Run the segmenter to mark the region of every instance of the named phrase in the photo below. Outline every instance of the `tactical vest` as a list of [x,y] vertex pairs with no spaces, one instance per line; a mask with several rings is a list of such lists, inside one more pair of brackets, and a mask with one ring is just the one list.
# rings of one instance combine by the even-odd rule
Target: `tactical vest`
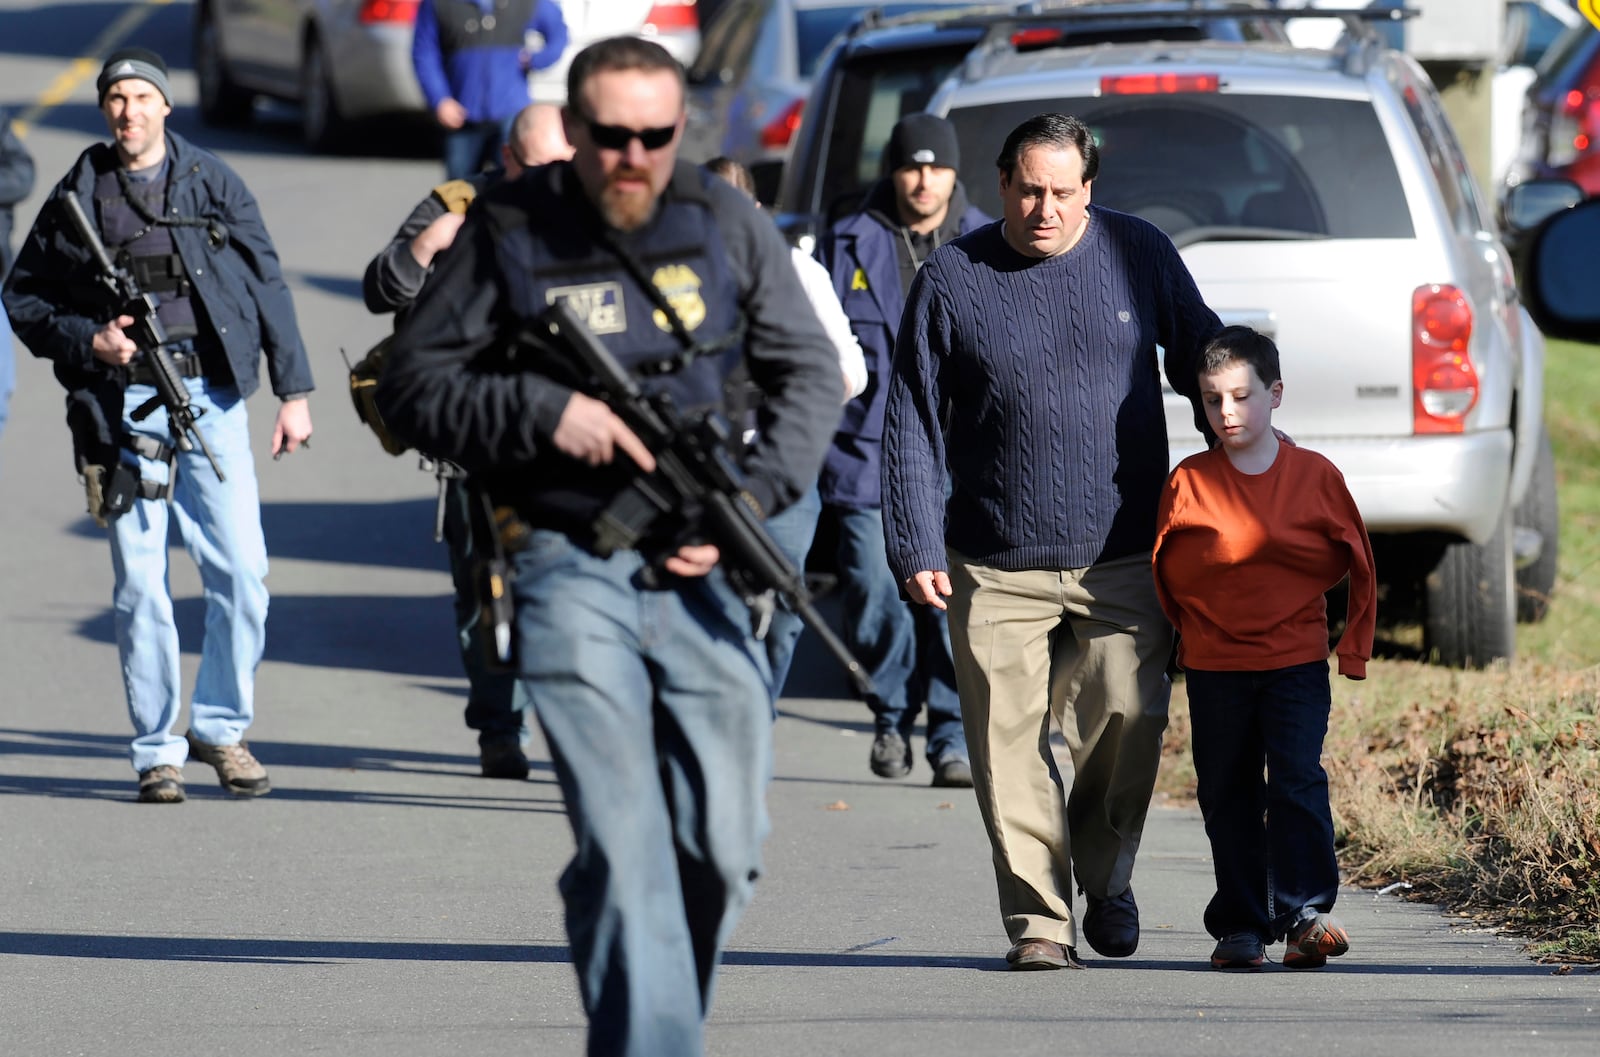
[[[602,237],[599,220],[569,163],[539,167],[515,184],[515,199],[491,194],[485,204],[498,230],[498,257],[507,285],[509,314],[530,321],[558,299],[564,300],[623,367],[638,376],[646,392],[667,394],[681,412],[737,415],[736,393],[743,388],[742,314],[738,284],[706,191],[711,176],[681,162],[649,223],[633,233],[609,233],[637,264],[676,313],[701,353],[683,363],[685,351],[667,316]],[[503,478],[490,484],[493,494],[517,507],[532,524],[571,530],[587,524],[606,501],[634,475],[629,459],[619,454],[619,463],[596,468],[557,455],[540,461],[532,473],[520,474],[511,490]],[[536,349],[525,368],[565,381],[562,365]]]
[[144,216],[161,217],[166,213],[166,162],[153,180],[125,177],[127,190],[138,197],[137,207],[128,199],[116,169],[98,174],[94,190],[103,240],[118,264],[130,271],[142,290],[157,295],[157,315],[171,340],[178,341],[197,336],[198,328],[187,273],[169,227],[147,221]]
[[493,47],[523,47],[525,30],[532,18],[538,0],[495,0],[484,6],[472,0],[436,0],[434,7],[441,53],[448,55],[470,48]]

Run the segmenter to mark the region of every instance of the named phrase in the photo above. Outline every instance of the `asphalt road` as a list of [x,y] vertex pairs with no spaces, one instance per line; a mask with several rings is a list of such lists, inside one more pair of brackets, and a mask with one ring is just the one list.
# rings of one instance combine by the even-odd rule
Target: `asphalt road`
[[[477,779],[474,741],[459,721],[465,685],[452,652],[445,557],[430,537],[432,479],[382,452],[352,417],[338,350],[363,351],[387,326],[361,308],[358,279],[367,260],[439,174],[437,163],[398,143],[399,157],[308,158],[296,146],[291,114],[274,113],[254,131],[218,136],[198,127],[187,55],[187,3],[156,7],[132,38],[168,55],[179,105],[171,126],[217,149],[253,187],[276,239],[320,381],[312,450],[275,463],[263,455],[274,405],[266,393],[252,402],[274,599],[252,744],[271,770],[276,791],[260,802],[229,801],[200,766],[188,767],[190,802],[175,808],[137,805],[125,748],[128,733],[109,610],[110,564],[73,475],[59,392],[45,367],[19,350],[19,386],[0,456],[0,1055],[115,1054],[581,1054],[584,1030],[555,885],[571,841],[542,746],[526,784]],[[813,650],[799,657],[797,695],[781,703],[766,878],[727,955],[708,1037],[714,1055],[1199,1054],[1567,1055],[1597,1052],[1600,974],[1533,964],[1513,943],[1392,895],[1348,891],[1340,904],[1354,949],[1321,973],[1212,973],[1199,916],[1211,889],[1207,844],[1194,811],[1156,808],[1135,879],[1147,929],[1137,956],[1076,972],[1008,974],[983,830],[970,794],[929,789],[923,765],[906,782],[880,782],[865,767],[870,728]],[[127,5],[98,2],[29,7],[0,2],[0,104],[28,107]],[[41,183],[17,219],[25,231],[48,187],[101,131],[91,83],[79,83],[28,132]],[[191,679],[202,616],[198,577],[176,549],[171,575]]]

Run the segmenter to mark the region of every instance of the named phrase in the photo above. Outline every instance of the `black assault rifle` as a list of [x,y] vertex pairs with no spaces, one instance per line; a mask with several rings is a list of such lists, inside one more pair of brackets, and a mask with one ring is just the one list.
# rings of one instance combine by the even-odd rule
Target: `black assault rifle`
[[165,405],[174,442],[179,450],[189,453],[197,442],[220,481],[226,479],[195,423],[206,408],[193,408],[190,395],[167,347],[168,336],[157,314],[157,299],[154,294],[140,290],[137,281],[128,271],[116,267],[75,195],[68,193],[62,199],[81,243],[93,256],[99,273],[97,279],[109,292],[117,306],[113,316],[129,316],[135,321],[123,331],[137,346],[152,374],[156,395],[131,412],[133,421],[143,421],[159,406]]
[[603,345],[584,326],[564,300],[558,300],[535,320],[531,337],[537,345],[564,353],[597,393],[654,454],[656,471],[639,475],[604,510],[595,523],[594,550],[602,555],[631,547],[662,522],[690,510],[703,511],[702,526],[722,555],[721,562],[729,581],[755,613],[760,613],[768,591],[777,591],[845,669],[856,693],[869,702],[877,696],[870,677],[816,610],[802,574],[782,552],[766,530],[728,450],[728,427],[715,415],[684,416],[667,394],[646,394]]

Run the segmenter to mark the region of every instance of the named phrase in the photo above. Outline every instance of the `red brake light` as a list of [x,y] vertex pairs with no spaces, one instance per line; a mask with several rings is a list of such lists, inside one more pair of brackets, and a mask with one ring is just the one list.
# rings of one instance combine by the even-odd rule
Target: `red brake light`
[[1101,77],[1100,89],[1102,95],[1149,94],[1170,94],[1194,92],[1218,92],[1220,85],[1220,76],[1215,74],[1183,74],[1161,73]]
[[762,147],[769,149],[786,147],[800,124],[805,102],[804,97],[793,101],[762,129],[760,139]]
[[1057,28],[1037,27],[1014,32],[1010,38],[1011,45],[1018,50],[1036,49],[1050,46],[1060,43],[1064,38],[1063,30]]
[[1414,432],[1419,433],[1462,433],[1466,415],[1476,403],[1480,390],[1478,375],[1470,357],[1470,339],[1473,323],[1472,310],[1463,293],[1455,286],[1434,284],[1418,287],[1413,293],[1413,386]]
[[358,20],[363,24],[385,23],[414,24],[420,0],[364,0],[358,12]]
[[694,30],[699,28],[696,0],[658,0],[651,8],[643,24],[643,33],[654,34]]

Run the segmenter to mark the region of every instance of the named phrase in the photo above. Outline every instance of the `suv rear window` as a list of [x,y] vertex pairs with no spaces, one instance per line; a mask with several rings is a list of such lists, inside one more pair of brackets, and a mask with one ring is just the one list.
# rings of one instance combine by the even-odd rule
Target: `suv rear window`
[[881,175],[882,150],[900,117],[923,110],[935,89],[969,52],[969,41],[955,45],[881,56],[869,55],[865,60],[849,64],[837,80],[838,91],[821,180],[822,193],[819,205],[829,221],[854,208],[863,190]]
[[1093,130],[1101,151],[1100,171],[1092,192],[1095,203],[1145,217],[1177,241],[1261,237],[1406,238],[1414,234],[1403,190],[1384,134],[1371,104],[1357,100],[1196,93],[1034,100],[961,108],[949,113],[962,145],[962,180],[971,201],[993,215],[1001,213],[994,162],[1008,132],[1030,116],[1052,109],[1076,115]]

